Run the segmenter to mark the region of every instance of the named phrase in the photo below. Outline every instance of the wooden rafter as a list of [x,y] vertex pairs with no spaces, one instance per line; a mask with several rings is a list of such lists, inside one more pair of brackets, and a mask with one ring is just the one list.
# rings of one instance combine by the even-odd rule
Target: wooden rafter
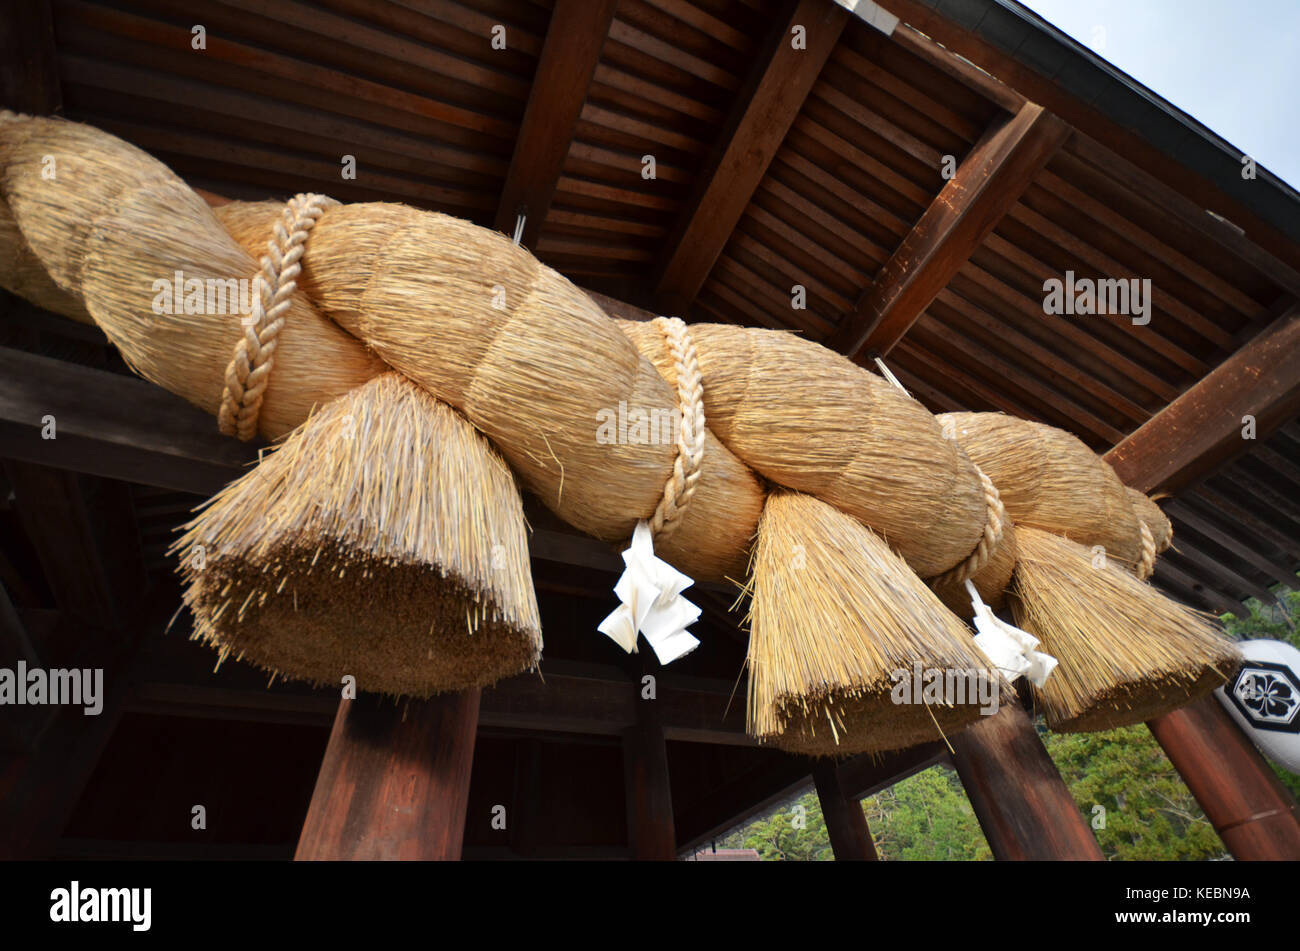
[[7,4],[2,14],[3,23],[0,27],[0,62],[5,65],[0,71],[0,107],[38,115],[48,115],[61,111],[62,101],[55,49],[52,15],[49,0],[28,0],[22,3]]
[[867,350],[886,354],[902,338],[1066,140],[1070,127],[1035,103],[1026,103],[1013,115],[992,124],[877,275],[852,312],[843,318],[827,344],[852,358]]
[[1058,114],[1067,123],[1192,201],[1241,227],[1255,244],[1287,262],[1290,268],[1300,269],[1300,249],[1270,224],[1258,217],[1211,180],[1177,162],[1133,130],[1118,123],[1095,104],[1080,100],[1057,82],[1005,52],[929,0],[880,0],[880,5],[931,40],[931,50],[959,63],[963,60]]
[[1255,440],[1262,440],[1300,411],[1300,322],[1300,305],[1295,305],[1239,350],[1108,452],[1105,457],[1127,485],[1149,493],[1156,490],[1177,492],[1258,443],[1242,438],[1247,415],[1255,418]]
[[[700,183],[666,246],[666,252],[655,282],[655,295],[664,312],[682,313],[691,304],[731,235],[839,39],[850,14],[842,7],[824,0],[799,0],[770,40],[765,57],[740,94],[711,161],[700,174]],[[805,29],[806,48],[794,48],[792,31],[800,25]]]
[[557,0],[546,36],[495,220],[497,230],[512,233],[518,213],[527,215],[522,240],[525,245],[534,247],[551,205],[576,126],[612,20],[617,0]]

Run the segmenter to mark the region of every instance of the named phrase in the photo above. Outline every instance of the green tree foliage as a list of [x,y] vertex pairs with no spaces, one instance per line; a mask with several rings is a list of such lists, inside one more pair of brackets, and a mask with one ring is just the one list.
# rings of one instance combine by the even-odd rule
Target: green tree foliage
[[[880,858],[887,860],[956,860],[991,859],[991,854],[954,771],[943,767],[933,767],[862,801]],[[763,860],[833,860],[833,854],[815,790],[809,791],[735,831],[718,842],[719,848],[753,848]],[[801,823],[795,807],[802,807],[802,829],[796,827]]]
[[1084,816],[1088,819],[1107,859],[1136,860],[1201,860],[1226,858],[1224,847],[1182,780],[1146,727],[1141,725],[1093,734],[1043,734],[1044,743]]
[[834,857],[816,793],[811,790],[779,806],[769,814],[746,825],[718,842],[720,848],[748,848],[757,850],[763,861],[832,861]]
[[919,860],[991,860],[992,855],[956,773],[948,768],[936,765],[862,801],[879,855],[884,859]]

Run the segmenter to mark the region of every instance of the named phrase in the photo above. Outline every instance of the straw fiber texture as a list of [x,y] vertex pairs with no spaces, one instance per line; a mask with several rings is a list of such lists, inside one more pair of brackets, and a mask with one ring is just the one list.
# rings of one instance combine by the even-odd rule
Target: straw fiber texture
[[[958,446],[944,438],[931,413],[881,378],[820,345],[785,332],[714,324],[693,324],[691,328],[703,374],[706,417],[717,437],[758,472],[777,483],[818,497],[858,519],[884,537],[922,577],[934,576],[957,565],[971,553],[984,529],[986,512],[983,493],[973,466]],[[634,321],[618,321],[640,350],[663,372],[671,359],[654,326]]]
[[[582,291],[503,236],[455,218],[392,204],[361,204],[329,209],[317,225],[304,255],[302,283],[316,303],[347,330],[365,340],[393,366],[460,411],[493,440],[526,486],[562,519],[598,538],[617,543],[629,539],[637,521],[653,517],[677,459],[677,433],[664,424],[602,440],[600,413],[616,418],[638,412],[658,422],[680,417],[677,392]],[[694,497],[671,536],[656,551],[698,580],[743,579],[748,548],[760,514],[764,489],[756,475],[708,432]],[[232,203],[215,210],[233,234],[249,242],[278,213],[273,206]]]
[[904,748],[960,729],[980,716],[976,703],[894,703],[895,670],[911,675],[916,660],[927,669],[987,670],[987,663],[975,649],[970,630],[952,615],[889,547],[862,524],[824,502],[801,493],[776,488],[767,498],[754,555],[750,620],[748,713],[750,733],[787,751],[820,755],[839,755]]
[[1042,640],[1039,649],[1056,657],[1061,663],[1036,696],[1051,728],[1061,732],[1093,732],[1141,722],[1191,702],[1220,685],[1240,664],[1240,655],[1234,645],[1219,634],[1210,618],[1171,600],[1121,566],[1108,562],[1100,567],[1090,550],[1050,532],[1019,526],[1019,557],[1010,600],[1017,625]]
[[[163,165],[135,147],[87,126],[64,121],[17,118],[0,118],[0,188],[27,243],[59,289],[79,300],[132,367],[141,375],[215,415],[222,401],[225,369],[242,334],[241,313],[186,313],[183,299],[179,313],[155,314],[155,281],[172,282],[178,270],[185,280],[251,281],[258,269],[257,262],[233,241],[200,197]],[[261,407],[261,433],[272,438],[283,435],[307,417],[312,408],[345,393],[382,370],[384,366],[361,343],[318,314],[302,293],[295,294],[279,342],[275,370]],[[55,178],[42,177],[46,154],[55,157]]]
[[1054,532],[1088,547],[1101,545],[1110,558],[1135,568],[1141,556],[1141,527],[1129,493],[1110,467],[1074,435],[1049,426],[996,413],[948,413],[936,417],[976,464],[998,486],[1004,506],[1017,527],[1031,527]]
[[539,616],[532,585],[521,499],[508,467],[466,420],[396,373],[387,373],[323,408],[243,477],[227,486],[197,515],[175,546],[187,584],[184,599],[196,618],[194,637],[230,654],[296,678],[332,684],[351,673],[361,690],[420,695],[484,685],[536,666],[542,646]]

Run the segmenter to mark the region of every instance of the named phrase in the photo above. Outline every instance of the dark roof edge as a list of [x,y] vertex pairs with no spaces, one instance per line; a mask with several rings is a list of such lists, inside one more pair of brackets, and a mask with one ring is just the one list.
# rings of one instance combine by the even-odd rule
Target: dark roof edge
[[1138,136],[1171,159],[1211,181],[1226,194],[1293,241],[1300,243],[1300,192],[1257,163],[1255,180],[1242,179],[1242,160],[1245,153],[1015,0],[918,0],[936,14],[975,35]]

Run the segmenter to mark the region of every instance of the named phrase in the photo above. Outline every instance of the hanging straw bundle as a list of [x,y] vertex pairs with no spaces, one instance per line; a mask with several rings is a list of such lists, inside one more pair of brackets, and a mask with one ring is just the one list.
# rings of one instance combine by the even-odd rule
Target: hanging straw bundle
[[1037,694],[1050,727],[1061,732],[1093,732],[1141,722],[1193,701],[1221,684],[1241,660],[1236,648],[1218,633],[1208,617],[1170,600],[1120,566],[1107,563],[1082,546],[1049,532],[1021,526],[1018,534],[1019,556],[1010,600],[1017,625],[1042,640],[1041,650],[1058,658],[1060,666]]
[[222,490],[192,522],[175,546],[187,584],[184,599],[195,616],[195,637],[228,654],[295,678],[337,684],[343,675],[355,675],[359,689],[420,696],[483,685],[536,666],[542,645],[539,617],[531,581],[522,505],[510,470],[468,422],[397,373],[383,374],[318,412],[248,473]]
[[[349,331],[371,344],[391,365],[464,414],[497,445],[528,488],[568,523],[603,540],[626,541],[638,520],[652,518],[673,472],[681,408],[676,391],[583,292],[505,237],[456,218],[392,204],[362,204],[331,209],[316,227],[303,259],[302,283],[314,302]],[[694,499],[659,553],[700,581],[744,577],[747,549],[761,510],[764,489],[752,471],[708,431]],[[263,231],[274,206],[233,202],[214,210],[232,234],[245,238]]]
[[959,730],[981,715],[973,681],[963,698],[947,697],[939,702],[894,702],[900,677],[912,679],[917,661],[925,671],[986,671],[987,665],[975,649],[969,630],[953,616],[890,548],[863,525],[816,498],[792,491],[773,490],[765,506],[754,555],[751,588],[748,716],[750,733],[785,750],[816,755],[837,755],[902,748]]

